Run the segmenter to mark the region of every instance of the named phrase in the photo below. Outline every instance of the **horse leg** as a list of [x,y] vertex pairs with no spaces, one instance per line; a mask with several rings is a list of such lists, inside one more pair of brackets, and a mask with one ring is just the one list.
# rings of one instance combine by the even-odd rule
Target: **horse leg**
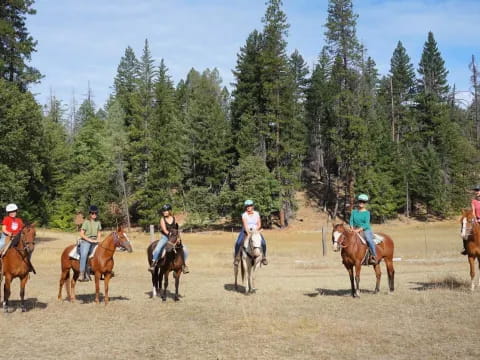
[[25,294],[25,290],[26,284],[28,280],[28,274],[21,278],[20,289],[21,308],[22,313],[23,312],[26,312],[26,308],[24,300]]
[[62,300],[62,290],[65,283],[67,281],[66,287],[67,291],[67,295],[69,298],[69,291],[68,287],[69,285],[68,281],[69,279],[70,269],[68,269],[62,271],[60,279],[59,284],[58,300]]
[[5,276],[4,291],[4,297],[3,306],[4,312],[8,312],[8,302],[10,295],[10,291],[11,281],[12,279],[10,274],[8,272]]
[[104,276],[104,292],[105,290],[104,297],[105,305],[108,305],[109,301],[109,297],[108,293],[109,287],[109,282],[111,278],[112,273],[106,273]]
[[[480,285],[480,274],[477,278],[477,287],[479,287]],[[479,274],[480,272],[480,257],[477,257],[477,259],[479,267]]]
[[389,291],[392,292],[394,291],[394,275],[395,273],[393,265],[393,259],[391,258],[385,258],[385,262],[387,270],[388,276],[389,287]]
[[181,270],[178,270],[174,272],[175,284],[175,295],[174,299],[175,301],[179,301],[179,296],[178,292],[179,286],[179,282],[181,274]]
[[167,269],[163,275],[163,279],[164,287],[162,295],[162,301],[166,301],[167,297],[167,293],[168,281],[169,272]]
[[361,263],[361,261],[357,261],[357,262],[355,265],[355,273],[356,291],[356,296],[359,297],[360,297],[360,289],[359,285],[360,281]]
[[95,271],[95,276],[94,274],[95,280],[95,303],[98,304],[99,304],[100,300],[99,296],[100,290],[100,280],[101,274],[99,271]]
[[237,281],[238,277],[239,265],[240,264],[236,263],[234,265],[234,277],[235,281],[234,282],[234,286],[235,290],[238,290],[238,285]]
[[374,292],[376,295],[380,290],[381,273],[381,269],[380,264],[376,264],[375,266],[374,264],[374,269],[376,276],[376,286]]
[[351,293],[352,297],[355,297],[355,285],[354,281],[353,266],[346,266],[349,276],[351,287]]
[[155,268],[151,273],[152,285],[152,298],[155,298],[157,295],[157,287],[158,289],[157,282],[157,278],[158,274],[156,266]]
[[470,267],[471,285],[471,291],[474,291],[475,286],[474,282],[475,274],[475,257],[468,255],[468,259]]
[[[75,291],[75,286],[78,279],[80,275],[80,272],[75,270],[76,269],[72,269],[73,271],[73,276],[71,281],[70,282],[71,287],[70,288],[70,301],[73,302],[76,300]],[[68,293],[68,290],[67,291]]]

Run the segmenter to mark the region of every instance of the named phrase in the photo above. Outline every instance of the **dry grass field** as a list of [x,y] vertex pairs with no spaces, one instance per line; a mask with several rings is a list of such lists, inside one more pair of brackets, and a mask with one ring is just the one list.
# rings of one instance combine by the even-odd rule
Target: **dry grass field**
[[[27,286],[28,311],[0,314],[0,359],[156,359],[160,358],[193,359],[359,359],[478,359],[480,352],[478,340],[480,333],[480,290],[470,293],[467,259],[459,254],[460,244],[458,223],[451,221],[436,223],[392,223],[374,228],[391,234],[396,244],[396,288],[393,294],[387,293],[387,278],[384,266],[380,294],[373,295],[375,279],[372,268],[363,267],[361,281],[362,296],[358,299],[351,298],[347,273],[340,261],[340,253],[333,253],[329,242],[327,256],[322,256],[321,227],[328,225],[312,210],[302,209],[301,218],[285,231],[274,230],[265,232],[269,248],[269,264],[257,273],[257,294],[248,296],[233,290],[232,249],[235,234],[230,232],[186,233],[183,237],[190,250],[190,274],[182,276],[180,288],[181,301],[176,304],[170,296],[165,303],[159,298],[151,298],[151,287],[145,252],[149,240],[146,234],[130,233],[134,248],[134,253],[115,253],[117,277],[112,280],[110,290],[111,302],[107,307],[93,303],[94,283],[77,283],[78,302],[57,301],[60,254],[63,248],[74,241],[77,235],[43,230],[37,232],[38,241],[33,258],[38,274],[32,276]],[[18,306],[19,281],[15,279],[12,297],[14,306]]]

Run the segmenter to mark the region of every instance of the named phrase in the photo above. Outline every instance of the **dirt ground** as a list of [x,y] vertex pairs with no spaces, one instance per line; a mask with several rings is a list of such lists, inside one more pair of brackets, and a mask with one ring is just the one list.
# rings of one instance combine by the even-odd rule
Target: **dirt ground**
[[236,234],[229,232],[187,233],[182,236],[190,251],[189,265],[192,273],[182,276],[180,287],[181,301],[176,303],[171,296],[165,303],[159,298],[151,298],[150,276],[147,271],[146,250],[150,238],[145,234],[130,232],[134,253],[115,253],[115,270],[117,275],[110,283],[111,302],[108,306],[93,304],[94,283],[78,283],[77,288],[78,302],[57,301],[61,250],[75,240],[76,235],[39,229],[37,233],[38,242],[32,260],[37,270],[27,285],[28,311],[22,314],[19,309],[19,281],[14,280],[12,298],[15,312],[0,315],[0,359],[105,359],[154,359],[170,357],[181,359],[356,359],[365,357],[371,359],[478,359],[480,352],[478,341],[480,333],[480,289],[470,293],[467,259],[459,254],[461,243],[457,221],[447,221],[439,223],[395,222],[374,228],[389,233],[395,241],[396,273],[394,294],[387,293],[387,278],[384,266],[380,294],[373,294],[375,279],[372,268],[363,267],[360,287],[363,293],[359,299],[350,298],[348,275],[341,262],[339,253],[333,253],[329,241],[325,257],[322,248],[322,225],[330,238],[331,224],[327,224],[324,217],[312,210],[301,209],[297,221],[287,230],[265,231],[270,265],[261,268],[257,274],[257,294],[247,296],[233,290],[232,247]]

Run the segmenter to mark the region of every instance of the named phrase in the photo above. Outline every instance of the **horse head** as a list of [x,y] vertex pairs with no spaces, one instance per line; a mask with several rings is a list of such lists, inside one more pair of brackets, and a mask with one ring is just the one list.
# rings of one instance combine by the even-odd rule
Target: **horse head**
[[259,231],[257,230],[252,230],[244,239],[244,247],[251,256],[257,257],[261,255],[261,247],[262,237]]
[[124,230],[123,226],[118,224],[116,232],[113,233],[114,241],[114,243],[116,247],[120,247],[128,251],[128,252],[132,252],[133,250],[132,246],[128,237]]
[[20,241],[19,241],[17,246],[22,246],[23,248],[28,254],[32,254],[34,250],[35,244],[35,238],[36,234],[35,225],[33,222],[33,224],[29,224],[25,225],[19,235],[20,235]]
[[463,240],[467,240],[472,234],[474,227],[477,223],[475,216],[473,215],[473,211],[470,209],[462,209],[462,215],[460,219],[461,227],[461,234],[460,234]]
[[355,233],[348,225],[343,223],[338,224],[334,224],[333,227],[332,237],[333,249],[336,253],[342,248],[347,247],[350,240],[355,234]]

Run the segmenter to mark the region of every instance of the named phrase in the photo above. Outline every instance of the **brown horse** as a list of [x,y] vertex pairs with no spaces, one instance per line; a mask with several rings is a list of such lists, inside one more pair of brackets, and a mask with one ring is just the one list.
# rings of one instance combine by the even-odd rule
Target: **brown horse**
[[[475,259],[477,259],[480,267],[480,225],[475,218],[471,209],[462,209],[462,216],[460,220],[461,226],[461,237],[465,242],[466,240],[465,247],[468,257],[470,267],[471,285],[471,291],[473,291],[475,287],[474,281],[475,275]],[[480,276],[477,282],[477,286],[480,286]]]
[[[166,252],[164,258],[158,261],[152,274],[152,297],[154,297],[161,292],[162,278],[164,282],[164,290],[161,296],[162,300],[166,301],[169,273],[173,271],[173,275],[175,280],[175,295],[174,300],[179,302],[179,293],[178,295],[179,282],[182,271],[185,264],[183,247],[178,235],[178,223],[170,232],[168,236],[168,241],[165,247]],[[147,249],[147,253],[148,261],[151,267],[153,262],[152,257],[153,251],[158,242],[156,241],[150,244]]]
[[[34,223],[25,226],[19,234],[12,238],[12,242],[10,247],[6,252],[2,259],[1,266],[1,273],[5,276],[3,310],[8,313],[8,302],[10,295],[10,291],[11,281],[16,277],[20,278],[20,288],[21,308],[22,312],[26,311],[24,300],[25,292],[25,287],[29,277],[29,272],[34,270],[31,264],[30,259],[34,249],[36,232]],[[0,285],[2,279],[0,274]]]
[[[341,254],[343,263],[349,274],[351,285],[352,297],[360,297],[360,291],[359,287],[360,279],[360,273],[363,260],[365,258],[368,246],[362,242],[358,233],[348,228],[343,224],[338,224],[333,227],[332,239],[334,247],[334,251],[338,251],[341,247]],[[381,243],[376,245],[377,260],[385,259],[388,276],[389,286],[390,291],[394,292],[394,270],[393,263],[394,243],[390,236],[380,233],[384,239]],[[380,264],[374,265],[376,276],[376,282],[375,293],[379,293],[380,287],[381,271]],[[355,269],[355,283],[354,280],[354,267]]]
[[[128,238],[120,225],[116,231],[109,234],[102,242],[98,244],[94,256],[89,261],[90,267],[94,273],[95,279],[95,287],[96,293],[95,302],[99,303],[100,280],[102,275],[104,276],[104,284],[105,292],[104,297],[105,305],[109,303],[108,289],[114,265],[113,257],[117,247],[125,248],[128,252],[132,252],[132,247]],[[74,244],[65,248],[61,256],[61,276],[59,286],[58,299],[62,300],[62,288],[65,283],[67,295],[71,302],[75,301],[75,285],[80,274],[79,269],[80,265],[78,260],[70,258],[69,254],[76,245]],[[70,282],[70,269],[73,269],[73,277]]]

